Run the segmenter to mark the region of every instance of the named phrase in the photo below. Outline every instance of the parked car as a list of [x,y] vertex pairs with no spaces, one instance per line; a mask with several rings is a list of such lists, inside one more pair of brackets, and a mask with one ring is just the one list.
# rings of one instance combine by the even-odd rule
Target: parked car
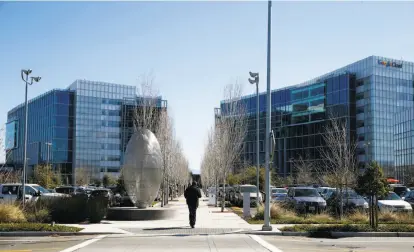
[[398,196],[403,197],[406,193],[406,192],[410,191],[410,189],[403,185],[399,184],[390,184],[390,187]]
[[[238,192],[236,194],[236,204],[240,206],[244,205],[243,204],[243,194],[246,192],[250,194],[250,204],[253,208],[254,207],[256,206],[257,192],[257,188],[255,185],[251,185],[248,184],[244,185],[240,185],[239,188]],[[260,193],[259,194],[259,202],[262,202],[262,197]]]
[[273,187],[275,188],[271,188],[272,196],[271,195],[272,199],[271,197],[272,202],[284,202],[287,195],[287,191],[289,191],[285,188],[279,188]]
[[412,212],[412,209],[411,204],[403,200],[394,192],[390,191],[386,196],[379,199],[378,202],[378,207],[381,212],[385,211],[396,212]]
[[87,190],[86,189],[82,187],[70,186],[62,186],[55,188],[55,190],[58,194],[59,193],[70,195],[87,194]]
[[103,196],[109,199],[108,200],[109,207],[116,206],[117,204],[117,202],[111,189],[103,188],[99,188],[94,190],[91,192],[91,197],[99,196]]
[[326,209],[326,202],[314,187],[292,187],[288,189],[287,196],[285,202],[288,206],[294,209],[300,213],[309,213],[307,212],[319,213]]
[[410,190],[412,191],[407,192],[404,197],[403,199],[411,205],[412,208],[414,205],[414,190]]
[[356,210],[361,210],[366,211],[369,207],[368,203],[366,201],[362,196],[358,195],[355,191],[350,189],[347,189],[342,192],[342,204],[340,203],[341,201],[339,192],[335,191],[331,193],[329,198],[327,200],[326,198],[327,206],[338,214],[340,212],[340,208],[341,204],[343,207],[343,211],[346,212]]
[[239,185],[233,185],[232,189],[229,193],[229,199],[232,204],[236,204],[236,194],[239,190]]
[[[0,203],[6,202],[8,203],[12,203],[21,198],[22,188],[22,184],[16,183],[12,183],[8,184],[0,184]],[[48,190],[37,184],[25,184],[25,199],[29,201],[36,200],[40,197],[46,198],[63,197],[66,195],[64,194],[56,193],[52,193],[48,191]]]

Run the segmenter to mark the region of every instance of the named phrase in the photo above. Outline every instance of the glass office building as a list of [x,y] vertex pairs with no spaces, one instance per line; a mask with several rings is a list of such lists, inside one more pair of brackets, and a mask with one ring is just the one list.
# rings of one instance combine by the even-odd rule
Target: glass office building
[[[393,144],[394,136],[394,117],[396,113],[413,107],[413,88],[414,63],[405,61],[375,56],[371,56],[298,85],[273,90],[271,95],[272,113],[272,128],[276,137],[276,146],[274,156],[274,165],[281,176],[293,175],[293,168],[292,161],[300,156],[312,160],[320,160],[319,149],[324,145],[323,138],[324,129],[328,118],[332,116],[346,119],[349,136],[356,141],[358,146],[356,154],[360,168],[364,167],[365,163],[374,160],[381,164],[387,176],[394,176],[394,148]],[[249,122],[248,133],[245,142],[243,160],[245,165],[256,164],[256,95],[250,95],[242,98],[248,113]],[[266,107],[266,94],[262,92],[259,96],[260,102],[260,155],[261,163],[264,163],[264,142]],[[225,101],[221,101],[220,114],[225,115]]]
[[[61,90],[55,89],[39,96],[29,101],[28,106],[29,107],[28,120],[27,162],[30,168],[40,163],[53,163],[54,168],[60,171],[65,180],[72,173],[73,155],[74,101],[75,93],[69,90]],[[23,167],[24,153],[24,136],[25,114],[25,106],[22,104],[8,111],[6,129],[6,160],[7,164],[19,168]]]
[[[141,98],[137,97],[136,87],[95,81],[77,80],[65,90],[53,90],[29,101],[28,140],[28,149],[29,167],[33,167],[38,164],[47,162],[47,158],[54,168],[59,170],[66,179],[66,183],[73,184],[73,178],[77,170],[84,169],[89,173],[91,178],[99,178],[105,173],[118,174],[122,165],[122,159],[127,143],[133,132],[133,110],[139,106]],[[23,165],[24,121],[24,103],[11,110],[8,114],[8,122],[6,126],[6,148],[8,153],[7,163],[21,169]],[[160,108],[166,108],[166,101],[158,96],[156,106]],[[48,156],[48,147],[53,150]]]
[[396,114],[395,119],[394,133],[395,137],[394,139],[395,161],[395,171],[396,177],[400,182],[404,183],[411,180],[414,175],[414,114],[414,109],[409,109]]

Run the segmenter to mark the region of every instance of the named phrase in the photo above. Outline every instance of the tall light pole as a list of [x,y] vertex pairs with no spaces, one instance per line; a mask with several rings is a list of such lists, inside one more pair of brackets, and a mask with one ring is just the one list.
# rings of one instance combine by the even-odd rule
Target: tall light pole
[[[52,145],[52,143],[51,142],[47,142],[45,143],[47,147],[47,172],[49,172],[49,168],[50,156],[50,148]],[[47,177],[47,182],[46,180],[47,186],[49,186],[48,184],[49,174],[47,174],[46,179]]]
[[270,58],[271,52],[271,10],[272,2],[268,0],[268,18],[267,51],[267,103],[266,122],[265,145],[265,152],[266,150],[265,159],[265,171],[266,169],[265,175],[266,179],[265,180],[265,193],[266,197],[265,204],[265,209],[264,224],[262,227],[262,231],[271,231],[272,227],[270,224],[270,157],[269,153],[270,149],[271,133],[271,85],[270,81],[271,57]]
[[22,197],[23,207],[25,204],[25,187],[26,179],[27,159],[27,144],[28,138],[27,140],[28,120],[28,101],[27,97],[28,91],[28,85],[32,85],[34,81],[39,82],[41,78],[42,77],[30,77],[30,83],[29,80],[29,76],[32,72],[32,70],[31,69],[23,70],[25,69],[21,70],[21,76],[22,80],[26,83],[25,90],[25,119],[24,140],[24,161],[22,181]]
[[256,203],[256,207],[259,208],[260,201],[259,198],[259,185],[260,187],[259,179],[260,159],[260,155],[259,150],[260,152],[259,135],[259,117],[260,119],[259,110],[259,74],[250,72],[249,73],[252,79],[249,78],[248,81],[252,84],[256,84],[256,163],[257,167],[256,176],[257,192]]

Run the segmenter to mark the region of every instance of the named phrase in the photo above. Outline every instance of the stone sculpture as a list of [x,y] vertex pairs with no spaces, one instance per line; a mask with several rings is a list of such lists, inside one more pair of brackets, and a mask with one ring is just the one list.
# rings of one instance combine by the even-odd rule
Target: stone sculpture
[[140,129],[134,133],[128,143],[124,156],[124,162],[122,170],[124,181],[125,189],[133,203],[139,208],[145,208],[151,204],[156,197],[162,181],[162,158],[160,146],[158,141],[154,134],[149,129]]

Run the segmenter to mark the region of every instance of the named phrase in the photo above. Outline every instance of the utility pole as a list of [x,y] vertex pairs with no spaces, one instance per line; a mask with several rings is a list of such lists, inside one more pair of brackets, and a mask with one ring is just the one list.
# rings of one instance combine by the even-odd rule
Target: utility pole
[[256,207],[259,208],[260,202],[260,196],[259,198],[260,190],[259,188],[260,184],[259,180],[260,172],[260,134],[259,136],[260,131],[259,126],[260,128],[259,118],[260,120],[259,99],[259,74],[250,72],[249,73],[252,79],[249,78],[248,81],[252,84],[256,84],[256,163],[257,167],[256,174],[257,193],[256,202]]
[[266,151],[265,158],[265,170],[266,168],[265,177],[266,175],[265,184],[265,193],[266,197],[265,204],[265,209],[264,224],[262,227],[262,231],[271,231],[272,227],[270,224],[270,198],[271,200],[270,193],[270,155],[271,129],[271,85],[270,81],[271,67],[271,10],[272,2],[268,0],[268,22],[267,55],[267,104],[266,121],[265,144]]

